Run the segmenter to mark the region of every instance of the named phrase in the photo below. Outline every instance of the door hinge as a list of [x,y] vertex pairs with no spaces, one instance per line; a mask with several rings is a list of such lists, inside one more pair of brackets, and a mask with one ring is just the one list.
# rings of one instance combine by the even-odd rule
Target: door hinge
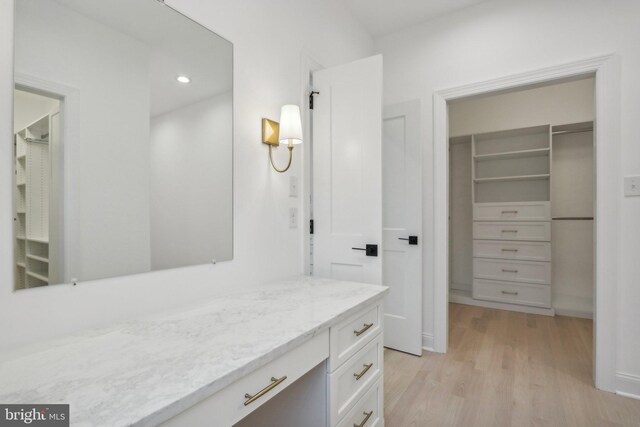
[[310,229],[310,234],[313,235],[314,233],[314,221],[312,218],[310,221],[310,226],[309,231]]
[[315,91],[311,91],[309,95],[309,109],[312,110],[314,109],[314,95],[316,94],[320,94],[319,92]]

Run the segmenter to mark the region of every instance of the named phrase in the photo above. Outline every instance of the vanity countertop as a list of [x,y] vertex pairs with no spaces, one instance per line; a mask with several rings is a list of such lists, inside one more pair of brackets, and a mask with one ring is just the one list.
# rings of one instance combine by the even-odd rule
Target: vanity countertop
[[138,426],[155,425],[174,416],[290,350],[385,294],[388,287],[307,277],[293,279],[218,296],[196,306],[125,323],[51,343],[48,348],[0,360],[0,403],[70,403],[71,424],[75,426]]

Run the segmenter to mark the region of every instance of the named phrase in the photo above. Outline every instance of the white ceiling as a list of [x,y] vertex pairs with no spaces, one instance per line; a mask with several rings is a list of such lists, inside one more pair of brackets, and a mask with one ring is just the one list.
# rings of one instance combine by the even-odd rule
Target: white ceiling
[[349,7],[354,15],[365,27],[371,35],[376,36],[384,35],[434,18],[481,2],[485,0],[372,0],[346,0]]

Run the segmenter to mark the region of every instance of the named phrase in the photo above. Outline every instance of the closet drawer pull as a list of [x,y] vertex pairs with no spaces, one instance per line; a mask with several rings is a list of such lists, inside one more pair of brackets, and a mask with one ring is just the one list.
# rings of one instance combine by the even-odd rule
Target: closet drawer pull
[[364,364],[364,369],[359,373],[354,373],[353,376],[354,376],[356,380],[358,380],[363,376],[364,376],[369,369],[373,366],[373,363],[369,363],[371,364]]
[[279,379],[272,377],[271,378],[272,383],[254,395],[251,395],[247,393],[243,396],[247,399],[244,403],[244,407],[252,403],[272,390],[286,380],[288,376],[284,376]]
[[505,273],[513,273],[517,274],[518,272],[518,270],[504,269],[502,269],[502,272]]
[[371,324],[364,324],[364,326],[362,329],[358,330],[354,330],[353,332],[356,336],[360,336],[370,328],[373,326],[373,323],[369,323]]
[[518,230],[502,230],[502,233],[518,233]]
[[365,412],[362,414],[366,416],[360,424],[353,424],[354,427],[364,427],[367,422],[372,415],[373,413],[373,411],[369,411],[371,412]]
[[517,252],[520,250],[516,249],[505,249],[507,248],[501,250],[504,252]]
[[502,213],[503,214],[511,213],[516,214],[519,212],[516,210],[503,210]]
[[502,294],[513,295],[517,296],[518,294],[518,292],[505,291],[503,290],[502,292],[501,290]]

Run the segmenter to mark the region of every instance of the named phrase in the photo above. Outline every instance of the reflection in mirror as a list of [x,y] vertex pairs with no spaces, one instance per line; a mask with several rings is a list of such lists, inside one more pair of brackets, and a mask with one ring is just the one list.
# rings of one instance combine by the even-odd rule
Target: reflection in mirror
[[16,2],[15,32],[14,153],[14,227],[15,289],[20,289],[112,277],[232,259],[232,151],[233,141],[232,44],[156,0],[21,0]]

